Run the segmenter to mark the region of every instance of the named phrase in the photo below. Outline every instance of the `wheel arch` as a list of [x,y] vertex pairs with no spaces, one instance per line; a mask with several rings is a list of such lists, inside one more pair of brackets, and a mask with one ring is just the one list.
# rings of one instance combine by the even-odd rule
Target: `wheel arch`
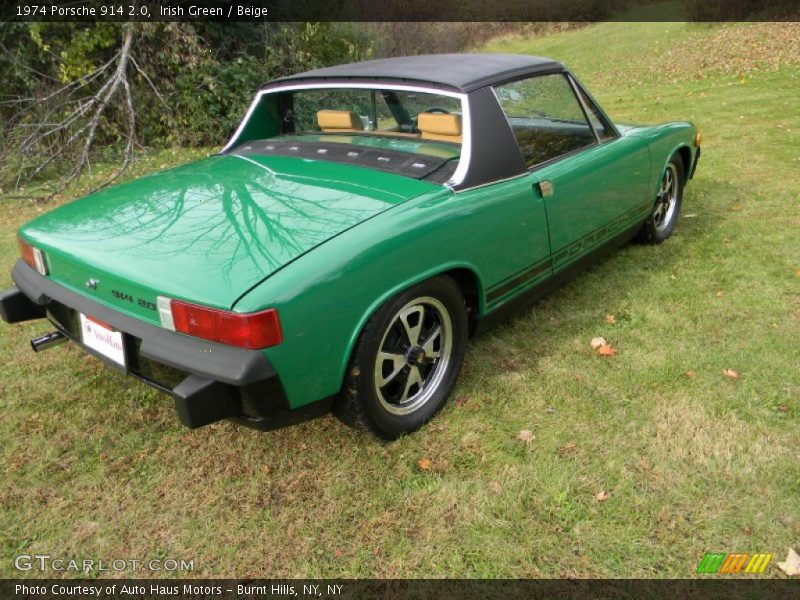
[[676,153],[681,156],[683,162],[684,172],[684,182],[688,182],[692,163],[692,154],[690,149],[687,145],[683,144],[676,149],[673,155]]
[[464,267],[458,267],[441,272],[439,275],[448,276],[454,280],[460,289],[466,305],[469,322],[469,332],[471,337],[474,332],[479,317],[483,311],[483,301],[484,299],[482,287],[478,276],[474,270]]
[[484,288],[477,270],[473,265],[462,263],[451,263],[424,271],[412,277],[400,282],[388,289],[373,301],[360,317],[349,338],[339,369],[339,381],[344,384],[347,368],[352,356],[355,346],[369,319],[380,307],[396,295],[413,286],[438,276],[447,276],[453,279],[460,290],[466,302],[471,336],[475,329],[478,317],[483,312],[485,304]]
[[691,150],[687,144],[683,142],[673,147],[670,151],[666,153],[666,157],[661,164],[658,172],[658,176],[655,181],[655,188],[651,191],[655,194],[657,191],[669,163],[676,154],[681,157],[683,164],[684,183],[688,181],[692,163],[692,154]]

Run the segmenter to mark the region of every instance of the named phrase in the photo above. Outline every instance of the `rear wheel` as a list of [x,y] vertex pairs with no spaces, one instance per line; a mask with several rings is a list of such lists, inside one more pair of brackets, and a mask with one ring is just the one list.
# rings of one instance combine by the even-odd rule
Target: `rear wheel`
[[645,243],[658,244],[667,239],[674,231],[677,221],[682,201],[684,186],[684,166],[680,155],[676,154],[671,158],[663,175],[659,189],[657,193],[652,213],[645,222],[639,235],[639,239]]
[[464,300],[456,283],[448,277],[436,277],[404,291],[381,307],[369,320],[357,343],[350,362],[347,379],[335,406],[336,413],[347,423],[367,429],[382,439],[393,439],[420,428],[445,404],[462,364],[467,342],[467,315]]

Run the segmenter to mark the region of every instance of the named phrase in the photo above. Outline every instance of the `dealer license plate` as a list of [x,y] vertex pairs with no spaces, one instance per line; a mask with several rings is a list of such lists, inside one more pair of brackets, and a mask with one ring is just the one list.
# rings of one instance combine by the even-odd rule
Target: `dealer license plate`
[[116,331],[111,328],[106,324],[98,320],[80,313],[80,318],[83,344],[89,348],[94,350],[101,355],[125,367],[125,355],[122,332]]

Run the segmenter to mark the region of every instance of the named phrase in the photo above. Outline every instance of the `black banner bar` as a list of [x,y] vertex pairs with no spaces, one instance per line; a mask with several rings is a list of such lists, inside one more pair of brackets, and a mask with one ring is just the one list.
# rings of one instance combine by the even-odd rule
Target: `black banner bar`
[[337,22],[426,22],[449,21],[475,22],[490,21],[523,22],[543,21],[582,22],[617,19],[629,21],[791,21],[800,18],[800,9],[796,0],[686,0],[669,4],[642,0],[415,0],[113,0],[0,0],[0,21],[60,22],[193,21],[235,22],[240,21],[287,22],[304,21]]
[[394,600],[439,599],[477,600],[492,599],[514,600],[591,598],[598,599],[706,599],[771,598],[789,600],[800,598],[800,581],[733,578],[684,580],[368,580],[205,580],[199,579],[177,580],[130,580],[115,579],[93,580],[0,580],[0,598],[7,600],[82,600],[100,599],[151,600],[161,599],[184,600],[257,600],[269,598],[280,600]]

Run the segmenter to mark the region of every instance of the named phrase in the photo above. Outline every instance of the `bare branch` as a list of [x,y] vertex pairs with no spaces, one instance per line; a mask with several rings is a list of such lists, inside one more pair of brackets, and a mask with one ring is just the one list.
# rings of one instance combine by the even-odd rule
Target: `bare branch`
[[122,164],[112,176],[104,182],[90,191],[92,193],[109,185],[115,181],[128,167],[133,157],[134,147],[136,143],[136,114],[130,86],[127,77],[123,77],[122,84],[125,91],[126,103],[126,107],[128,114],[128,127],[127,142],[124,156]]
[[131,56],[131,61],[134,66],[138,72],[142,75],[158,98],[167,108],[170,108],[168,104],[158,90],[150,78],[139,66],[137,62],[133,56]]
[[[62,170],[58,183],[60,190],[91,167],[92,151],[96,147],[100,131],[105,129],[106,120],[121,110],[127,123],[123,128],[126,141],[123,159],[118,169],[101,188],[116,180],[132,161],[137,144],[136,127],[136,111],[129,74],[133,68],[142,75],[161,102],[166,103],[151,80],[135,61],[132,54],[136,23],[126,23],[121,26],[120,44],[111,57],[85,75],[63,83],[45,74],[36,74],[43,80],[40,88],[48,91],[41,94],[7,96],[0,101],[0,106],[10,115],[0,122],[0,135],[6,142],[0,149],[0,164],[5,162],[15,170],[13,177],[15,190],[24,182],[32,180],[49,168],[60,165],[66,160],[72,160],[72,166]],[[26,67],[22,56],[10,56],[10,61],[21,68]],[[11,176],[7,169],[4,175]]]
[[104,112],[109,102],[113,97],[122,81],[126,78],[126,72],[133,35],[133,28],[129,22],[124,27],[124,34],[123,43],[114,75],[104,85],[99,94],[100,98],[96,109],[88,127],[83,148],[77,161],[70,174],[70,178],[78,178],[88,164],[89,154],[94,138],[97,127]]

